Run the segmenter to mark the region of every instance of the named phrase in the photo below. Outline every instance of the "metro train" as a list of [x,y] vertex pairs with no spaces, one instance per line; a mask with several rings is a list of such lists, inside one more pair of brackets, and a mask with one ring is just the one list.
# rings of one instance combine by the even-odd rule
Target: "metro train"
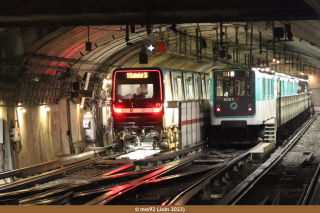
[[[271,142],[285,134],[302,120],[308,118],[308,110],[311,102],[309,93],[307,93],[308,79],[303,79],[276,72],[269,68],[223,69],[216,69],[209,73],[203,73],[155,67],[157,68],[140,68],[116,69],[113,74],[113,82],[111,110],[113,119],[113,126],[114,140],[113,149],[117,151],[125,150],[138,145],[143,141],[152,143],[152,146],[169,149],[182,149],[200,142],[209,140],[212,145],[222,142],[257,142],[262,140]],[[303,87],[304,93],[296,94],[299,87]]]
[[[183,148],[192,144],[179,145],[179,140],[180,134],[178,130],[179,126],[183,126],[190,129],[188,133],[180,135],[185,139],[188,136],[199,141],[201,140],[200,135],[204,136],[205,134],[200,125],[204,125],[200,117],[205,115],[200,113],[200,107],[203,113],[204,108],[209,106],[209,99],[210,77],[208,73],[200,73],[196,72],[163,68],[129,68],[127,69],[116,69],[113,74],[113,81],[111,109],[113,120],[113,131],[114,137],[113,150],[118,151],[130,149],[130,147],[139,145],[142,141],[151,142],[154,148],[159,147],[163,148],[176,149]],[[178,102],[193,102],[195,112],[191,115],[189,120],[182,120],[187,118],[186,114],[180,115],[183,110],[179,110]]]
[[[256,142],[260,139],[271,142],[274,141],[282,135],[285,135],[289,129],[299,123],[302,118],[306,119],[308,116],[308,110],[311,104],[309,93],[307,93],[308,79],[303,79],[276,72],[269,68],[254,68],[250,69],[217,69],[210,72],[212,85],[210,97],[211,121],[212,129],[210,138],[212,143],[224,141],[250,141]],[[296,94],[300,86],[303,93]]]

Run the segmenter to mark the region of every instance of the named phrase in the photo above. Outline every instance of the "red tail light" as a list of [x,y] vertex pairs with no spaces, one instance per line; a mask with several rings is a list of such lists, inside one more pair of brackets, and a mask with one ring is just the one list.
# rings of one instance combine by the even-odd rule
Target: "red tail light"
[[159,107],[153,108],[115,108],[117,107],[113,106],[113,112],[118,114],[121,113],[157,113],[161,112],[163,108],[162,103]]
[[248,107],[248,111],[252,111],[252,108],[250,107]]
[[221,110],[220,107],[217,107],[216,110],[218,112],[222,111]]
[[121,109],[117,108],[114,106],[113,105],[114,112],[119,113],[123,112],[122,111]]

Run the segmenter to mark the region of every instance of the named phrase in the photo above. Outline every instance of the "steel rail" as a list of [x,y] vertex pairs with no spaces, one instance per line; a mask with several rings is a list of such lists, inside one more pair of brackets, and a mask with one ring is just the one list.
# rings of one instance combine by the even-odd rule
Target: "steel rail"
[[[155,171],[164,167],[164,165],[160,165],[152,168],[138,171],[134,171],[118,173],[133,166],[133,162],[125,165],[120,166],[96,176],[83,179],[83,180],[76,181],[66,184],[58,185],[55,187],[45,187],[46,189],[37,190],[32,188],[26,189],[20,189],[25,188],[35,183],[44,182],[51,179],[62,177],[67,171],[63,171],[68,168],[68,166],[52,171],[16,181],[9,184],[3,185],[3,190],[9,192],[0,193],[0,197],[1,199],[13,197],[9,194],[12,193],[16,196],[14,197],[19,197],[22,204],[28,202],[33,202],[37,200],[43,199],[64,193],[71,191],[77,192],[81,192],[81,190],[90,188],[98,184],[111,184],[111,181],[116,181],[118,182],[131,180],[134,178],[139,178],[142,176]],[[89,160],[94,162],[94,164],[99,164],[97,163],[104,161],[100,158],[99,158]],[[98,191],[92,190],[92,193],[99,193],[99,189]],[[35,194],[27,197],[23,195],[29,195],[32,194]],[[80,196],[83,195],[85,196],[86,193],[83,194],[79,193]],[[198,147],[194,147],[194,150],[198,149]],[[85,163],[88,161],[80,162],[81,163]],[[186,149],[185,152],[190,151]],[[1,192],[1,184],[0,186],[0,192]],[[169,152],[169,157],[171,156]],[[16,190],[18,191],[11,191]]]
[[250,175],[241,183],[235,188],[219,202],[218,205],[236,205],[261,178],[270,171],[273,167],[279,163],[282,159],[295,145],[317,117],[319,115],[314,115],[301,127],[296,132],[296,133],[289,138],[289,142],[287,144],[284,148],[279,148],[271,157],[254,172]]
[[[14,193],[14,197],[21,197],[20,202],[22,204],[33,201],[44,199],[50,197],[54,195],[59,195],[62,193],[66,193],[70,191],[77,194],[77,197],[93,194],[100,193],[98,192],[107,188],[94,189],[87,191],[81,191],[81,190],[90,188],[95,187],[98,185],[102,185],[129,180],[152,172],[163,167],[164,166],[157,166],[159,167],[138,171],[126,172],[117,174],[113,174],[114,170],[109,171],[104,174],[82,180],[71,182],[67,184],[62,184],[55,187],[48,187],[48,190],[40,190],[44,192],[33,195],[26,197],[22,195],[29,191],[21,190],[10,192]],[[0,198],[10,198],[10,193],[1,193]],[[123,169],[126,165],[122,167]]]
[[71,201],[73,193],[74,192],[69,192],[65,194],[55,197],[45,199],[41,200],[33,201],[35,202],[30,202],[22,204],[21,203],[19,204],[24,206],[33,205],[64,205]]
[[3,179],[13,177],[22,178],[37,174],[46,172],[55,169],[68,165],[76,163],[93,158],[95,158],[97,154],[105,152],[111,148],[109,147],[96,147],[98,148],[90,149],[86,149],[84,153],[79,154],[70,156],[55,160],[43,163],[28,167],[20,169],[4,172],[0,173],[0,179]]
[[318,180],[320,173],[320,162],[315,173],[312,179],[306,192],[304,196],[304,198],[301,204],[302,205],[307,205],[311,203],[309,202],[312,202],[316,196],[314,195],[314,191],[316,187],[317,183],[318,185]]
[[185,190],[175,197],[168,201],[166,205],[185,205],[190,199],[207,185],[210,181],[212,179],[228,169],[229,168],[237,163],[250,155],[251,150],[253,150],[262,144],[260,142],[259,144],[247,151],[242,154],[237,156],[229,161],[225,162],[219,169],[215,170],[213,170],[205,175],[201,177]]
[[102,158],[97,158],[95,159],[91,159],[74,164],[50,171],[36,175],[21,179],[11,182],[6,184],[0,185],[0,193],[7,192],[15,190],[24,189],[34,185],[34,184],[38,183],[42,183],[56,179],[62,177],[66,174],[71,172],[76,171],[84,167],[91,166],[89,165],[94,165],[97,161],[101,159]]
[[87,205],[104,205],[110,203],[113,199],[118,199],[124,195],[124,194],[129,192],[134,189],[153,179],[161,176],[176,169],[186,165],[195,159],[196,159],[205,155],[211,151],[213,150],[207,150],[200,153],[192,155],[186,158],[167,163],[168,164],[163,164],[161,168],[151,173],[140,178],[134,180],[126,184],[116,186],[106,193],[84,204]]

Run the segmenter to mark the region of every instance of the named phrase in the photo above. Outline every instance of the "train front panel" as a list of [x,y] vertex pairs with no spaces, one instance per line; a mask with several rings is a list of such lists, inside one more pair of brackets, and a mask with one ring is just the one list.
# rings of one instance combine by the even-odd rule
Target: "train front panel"
[[162,126],[164,111],[164,102],[162,78],[162,71],[159,69],[120,69],[114,71],[113,78],[112,107],[113,125],[115,129],[120,128],[133,127],[131,128],[142,127],[156,127],[161,128]]
[[212,74],[212,83],[213,90],[211,94],[212,108],[212,113],[214,118],[226,120],[236,118],[250,118],[254,117],[256,113],[255,98],[255,72],[250,69],[240,69],[233,70],[227,69],[225,70],[214,70]]

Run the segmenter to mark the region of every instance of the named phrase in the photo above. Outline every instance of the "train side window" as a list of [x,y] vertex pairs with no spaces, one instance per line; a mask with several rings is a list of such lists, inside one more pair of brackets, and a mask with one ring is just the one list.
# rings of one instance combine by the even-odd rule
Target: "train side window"
[[173,89],[172,87],[173,91],[173,100],[180,101],[180,100],[184,100],[183,88],[182,79],[181,73],[172,72],[172,83]]
[[187,84],[187,79],[186,81],[187,77],[187,76],[184,72],[183,76],[184,82],[183,81],[184,88],[185,100],[189,100],[189,88]]
[[269,79],[266,79],[266,98],[268,101],[269,97],[269,88],[270,90],[269,83]]
[[259,85],[260,91],[259,90],[260,95],[260,101],[264,100],[263,99],[263,78],[260,78],[259,81],[260,87]]
[[288,81],[285,81],[285,90],[286,88],[285,92],[286,94],[284,95],[288,95]]
[[170,73],[168,72],[166,73],[165,74],[165,99],[168,101],[172,101],[173,99],[172,95],[172,91],[170,77]]
[[287,83],[288,82],[284,81],[284,94],[286,97],[287,93]]
[[262,78],[262,99],[266,98],[265,97],[265,80],[266,79]]
[[265,98],[268,99],[268,79],[265,79]]
[[275,98],[275,82],[273,78],[271,82],[272,86],[272,92],[271,90],[272,94],[272,97]]
[[194,95],[194,99],[199,99],[199,74],[195,74],[193,75],[194,81],[194,90],[195,94]]
[[258,80],[259,94],[258,92],[259,96],[259,99],[261,102],[262,98],[262,81],[261,80],[263,79],[259,78]]
[[270,100],[271,98],[271,79],[268,79],[268,94]]
[[264,77],[263,82],[263,93],[264,99],[267,99],[267,84],[266,86],[267,82],[265,81],[267,81]]
[[184,78],[185,94],[186,100],[190,100],[194,99],[193,80],[192,75],[193,74],[186,73],[183,74]]
[[194,94],[193,83],[192,79],[193,81],[192,77],[188,77],[187,82],[188,89],[189,95],[189,99],[192,99],[190,100],[194,99]]
[[206,91],[207,89],[208,91],[208,87],[206,90],[205,84],[205,76],[203,75],[201,75],[201,89],[202,99],[206,99]]
[[258,77],[257,79],[256,82],[257,80],[256,85],[257,85],[256,89],[256,93],[257,101],[260,101],[260,82],[259,84],[260,80]]
[[[173,100],[178,100],[178,96],[177,83],[177,78],[176,77],[172,77],[172,85],[173,89],[172,87],[173,95]],[[174,73],[171,74],[174,75]]]
[[268,99],[268,79],[265,79],[265,98]]
[[273,80],[273,95],[275,99],[277,96],[277,81],[275,80]]
[[292,82],[288,81],[288,95],[291,95],[291,83]]
[[181,77],[177,77],[176,79],[177,85],[177,100],[184,100],[182,88],[183,88],[182,85],[182,81]]
[[207,96],[207,99],[211,98],[210,97],[210,92],[208,91],[212,90],[210,88],[211,81],[210,83],[210,76],[208,75],[206,75],[205,79],[206,77],[206,82],[207,94],[206,92]]

